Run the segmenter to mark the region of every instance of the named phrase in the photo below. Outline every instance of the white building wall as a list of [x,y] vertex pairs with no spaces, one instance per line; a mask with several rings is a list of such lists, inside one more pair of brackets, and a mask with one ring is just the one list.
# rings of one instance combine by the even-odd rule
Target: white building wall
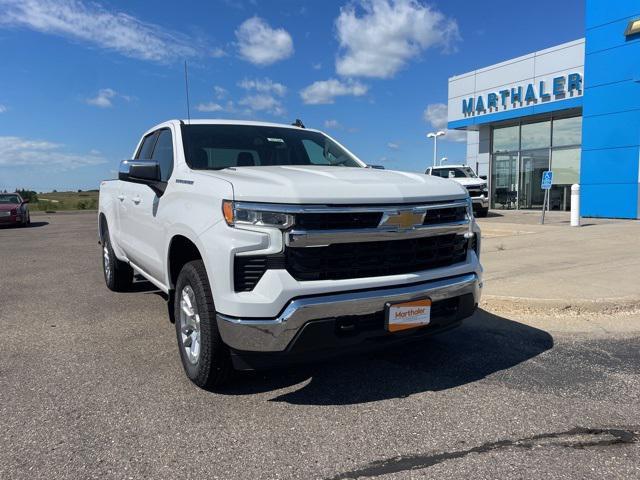
[[[515,110],[541,104],[541,100],[528,104],[524,102],[527,84],[532,84],[537,96],[540,82],[544,80],[546,92],[551,94],[553,78],[578,73],[584,81],[584,71],[585,39],[580,39],[526,55],[450,78],[448,86],[448,121],[452,122],[469,118],[468,114],[463,113],[463,100],[482,96],[485,106],[487,106],[487,94],[494,93],[499,94],[500,90],[522,87],[522,101],[514,104],[508,99],[506,108],[499,100],[497,109],[487,109],[483,112],[475,112],[472,116],[477,118],[499,112]],[[551,96],[544,104],[551,103],[575,96],[581,96],[584,89],[584,83],[580,92],[574,91],[564,96]]]
[[[551,103],[575,96],[581,96],[584,89],[584,69],[585,39],[580,39],[503,62],[450,78],[448,88],[448,121],[452,122],[471,118],[463,113],[462,100],[482,96],[486,107],[487,93],[497,93],[501,90],[522,87],[522,102],[512,105],[510,99],[506,108],[498,101],[498,109],[487,110],[483,113],[474,112],[473,117],[479,119],[483,116],[504,111],[510,111],[541,104],[539,100],[532,104],[525,104],[524,100],[527,84],[532,83],[537,94],[539,90],[539,82],[544,80],[547,94],[552,92],[553,77],[564,76],[574,73],[580,73],[583,82],[582,91],[556,97],[553,96],[543,104]],[[488,123],[468,127],[467,136],[466,163],[483,176],[490,177],[490,151],[491,125],[488,117]]]

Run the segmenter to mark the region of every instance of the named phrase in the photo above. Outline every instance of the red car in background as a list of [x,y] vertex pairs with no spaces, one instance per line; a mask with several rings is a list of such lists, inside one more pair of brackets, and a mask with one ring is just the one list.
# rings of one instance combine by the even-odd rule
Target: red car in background
[[30,216],[27,204],[28,200],[23,199],[18,193],[0,193],[0,226],[7,225],[13,225],[26,226],[30,224]]

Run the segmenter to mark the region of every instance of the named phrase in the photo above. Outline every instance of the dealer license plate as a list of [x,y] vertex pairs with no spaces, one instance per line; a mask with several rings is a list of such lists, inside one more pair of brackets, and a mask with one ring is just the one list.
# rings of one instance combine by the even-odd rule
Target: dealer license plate
[[430,317],[432,301],[429,299],[422,299],[413,301],[386,305],[387,314],[386,319],[387,330],[391,332],[396,332],[425,326],[430,323]]
[[10,216],[10,212],[0,212],[0,217],[6,217]]

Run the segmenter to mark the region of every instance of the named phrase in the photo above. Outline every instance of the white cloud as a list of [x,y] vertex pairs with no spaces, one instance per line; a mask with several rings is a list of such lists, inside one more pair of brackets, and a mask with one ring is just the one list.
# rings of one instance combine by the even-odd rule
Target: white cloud
[[400,147],[398,143],[392,142],[388,142],[387,145],[387,147],[393,150],[398,150]]
[[215,97],[220,100],[225,98],[226,97],[228,93],[226,89],[220,86],[214,86],[213,88]]
[[319,62],[317,63],[312,64],[312,68],[315,70],[320,70],[322,67],[322,63]]
[[108,108],[113,106],[113,99],[119,97],[125,100],[129,101],[130,97],[120,94],[114,90],[110,88],[106,88],[104,89],[100,89],[95,97],[91,97],[86,99],[86,103],[90,105],[95,106],[102,108]]
[[424,120],[432,126],[434,130],[440,130],[445,131],[446,135],[442,138],[445,140],[460,142],[466,142],[467,136],[466,131],[458,130],[447,130],[447,122],[448,108],[446,104],[440,103],[429,104],[423,113]]
[[264,20],[259,17],[255,16],[243,22],[235,32],[238,47],[241,58],[256,65],[269,65],[289,57],[293,54],[293,42],[291,36],[285,29],[281,28],[274,29]]
[[197,111],[204,112],[214,112],[221,111],[225,110],[223,106],[217,103],[213,102],[210,102],[206,103],[201,103],[197,105],[195,107]]
[[330,129],[341,129],[343,128],[341,124],[336,120],[335,119],[331,119],[329,120],[325,120],[324,125],[325,128]]
[[285,109],[280,101],[271,95],[267,94],[257,94],[255,95],[249,95],[238,102],[239,105],[246,107],[249,111],[249,113],[258,112],[263,112],[278,116],[284,115]]
[[5,105],[1,104],[0,105],[0,113],[5,113],[7,111],[7,107]]
[[220,47],[216,47],[210,51],[210,56],[213,58],[222,58],[228,55],[226,51]]
[[359,82],[351,80],[346,81],[342,81],[335,79],[331,79],[323,81],[317,81],[303,89],[300,93],[301,98],[305,104],[333,104],[336,96],[361,96],[367,94],[368,87]]
[[50,167],[54,169],[72,169],[85,166],[97,165],[107,162],[104,158],[94,152],[83,155],[66,152],[63,145],[47,141],[26,139],[21,137],[9,136],[0,136],[0,168],[13,167],[30,167],[34,166],[43,167]]
[[341,51],[336,60],[336,72],[344,76],[359,76],[383,78],[393,77],[401,68],[427,48],[439,46],[445,51],[454,48],[454,44],[460,37],[457,23],[432,7],[417,0],[357,0],[342,7],[335,23]]
[[238,83],[238,86],[246,90],[254,90],[261,93],[272,93],[278,96],[284,96],[287,91],[287,87],[280,83],[274,82],[268,78],[261,79],[263,80],[257,79],[251,80],[245,79]]
[[134,58],[163,63],[179,58],[191,57],[197,53],[192,40],[181,34],[169,31],[153,24],[144,22],[123,12],[113,12],[97,3],[78,0],[1,0],[0,4],[4,7],[0,13],[0,25],[24,27],[40,32],[83,41]]

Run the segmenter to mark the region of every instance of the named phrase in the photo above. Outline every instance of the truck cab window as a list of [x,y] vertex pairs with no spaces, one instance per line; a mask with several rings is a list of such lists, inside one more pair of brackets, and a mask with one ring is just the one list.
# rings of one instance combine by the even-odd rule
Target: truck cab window
[[154,132],[144,137],[143,141],[134,159],[150,159],[152,154],[153,150],[159,132]]
[[167,129],[160,131],[159,136],[153,151],[152,160],[156,161],[160,166],[161,174],[161,180],[166,182],[171,175],[173,167],[173,150],[172,135],[170,130]]

